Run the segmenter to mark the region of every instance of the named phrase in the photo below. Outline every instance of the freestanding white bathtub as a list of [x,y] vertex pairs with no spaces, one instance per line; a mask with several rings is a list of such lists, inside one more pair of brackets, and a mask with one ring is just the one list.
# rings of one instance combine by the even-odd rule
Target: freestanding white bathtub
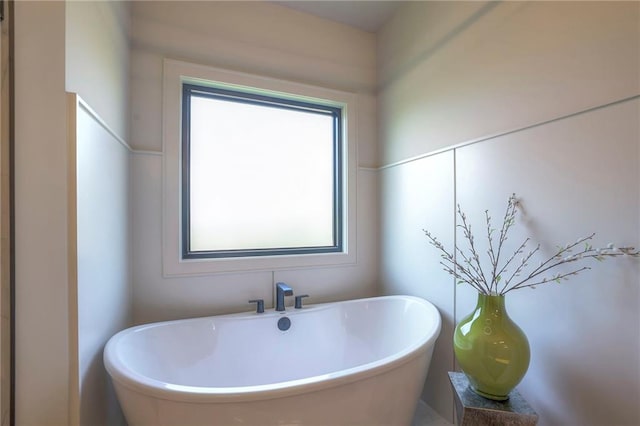
[[[423,299],[407,296],[387,296],[326,304],[305,306],[301,309],[287,308],[286,312],[245,313],[148,324],[121,331],[110,339],[104,351],[104,364],[113,381],[119,401],[130,426],[149,425],[183,426],[202,425],[396,425],[410,425],[427,372],[435,341],[440,331],[441,321],[439,313],[433,305]],[[277,326],[278,319],[287,316],[291,327],[283,332]]]

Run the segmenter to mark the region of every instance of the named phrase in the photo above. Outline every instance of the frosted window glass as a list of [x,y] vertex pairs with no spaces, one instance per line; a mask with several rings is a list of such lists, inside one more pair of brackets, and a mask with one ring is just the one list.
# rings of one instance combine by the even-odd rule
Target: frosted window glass
[[335,245],[335,170],[335,119],[330,113],[278,107],[192,95],[190,99],[189,210],[189,251],[196,252],[331,247]]

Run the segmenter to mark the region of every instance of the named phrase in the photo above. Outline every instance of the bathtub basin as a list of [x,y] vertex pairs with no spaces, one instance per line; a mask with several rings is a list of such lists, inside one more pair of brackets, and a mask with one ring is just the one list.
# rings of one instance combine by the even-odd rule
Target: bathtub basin
[[[306,306],[301,309],[287,308],[286,312],[242,313],[147,324],[121,331],[110,339],[104,350],[104,364],[113,382],[121,407],[130,426],[147,425],[185,426],[192,425],[409,425],[425,380],[435,341],[440,331],[441,319],[436,307],[423,299],[407,296],[380,297]],[[290,319],[290,328],[284,332],[276,324],[284,317]]]

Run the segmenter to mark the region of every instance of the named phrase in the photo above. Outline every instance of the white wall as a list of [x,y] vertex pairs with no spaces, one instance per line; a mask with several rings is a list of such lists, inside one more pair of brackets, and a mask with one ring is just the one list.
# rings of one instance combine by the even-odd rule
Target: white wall
[[65,3],[55,2],[15,2],[15,9],[15,125],[15,287],[16,291],[15,320],[15,392],[16,425],[69,425],[69,329],[69,283],[68,252],[69,248],[68,227],[68,174],[65,78]]
[[80,94],[82,98],[113,130],[121,138],[128,139],[129,105],[129,41],[130,7],[127,1],[66,1],[66,85],[67,91]]
[[129,218],[129,148],[118,139],[93,111],[87,109],[84,104],[78,103],[76,108],[77,124],[76,140],[77,188],[77,287],[78,403],[79,425],[107,425],[124,424],[111,383],[104,368],[102,355],[105,344],[110,337],[129,325],[131,308]]
[[72,392],[77,389],[77,401],[72,400],[71,421],[84,425],[123,424],[124,420],[115,399],[115,395],[102,361],[102,352],[105,344],[110,337],[130,324],[131,314],[130,250],[129,163],[130,150],[126,142],[128,134],[129,8],[127,2],[73,2],[66,3],[66,90],[80,94],[83,102],[75,104],[76,136],[71,148],[76,150],[76,173],[77,299],[74,313],[77,317],[77,328],[71,323],[72,333],[77,340],[77,353],[72,353],[72,360],[77,362],[77,383],[71,383]]
[[[450,244],[454,238],[453,213],[457,201],[470,212],[501,211],[510,191],[520,193],[532,221],[523,232],[553,244],[596,230],[603,240],[640,245],[638,99],[620,101],[640,94],[638,3],[543,3],[411,2],[378,34],[376,78],[376,40],[373,35],[274,5],[252,2],[137,2],[133,3],[131,70],[127,77],[126,3],[16,2],[16,404],[17,424],[68,425],[89,411],[70,411],[69,377],[87,377],[87,388],[101,387],[102,380],[84,370],[70,371],[70,361],[94,361],[99,350],[89,314],[86,331],[73,336],[75,308],[70,301],[68,175],[65,90],[78,92],[122,139],[127,139],[127,117],[132,121],[130,142],[135,148],[130,167],[132,296],[135,323],[248,309],[246,299],[260,297],[271,301],[273,281],[286,280],[299,292],[312,294],[312,302],[375,295],[379,271],[384,293],[415,293],[434,301],[442,311],[444,323],[423,397],[445,416],[452,416],[452,403],[445,371],[454,369],[450,340],[453,323],[472,308],[473,294],[461,287],[456,291],[424,239],[421,228],[430,228]],[[166,57],[359,93],[358,265],[351,267],[227,274],[168,280],[161,275],[162,136],[161,132],[162,58]],[[507,303],[511,313],[531,339],[532,366],[519,388],[541,416],[541,424],[638,424],[640,356],[638,265],[615,260],[597,267],[561,287],[511,294]],[[78,288],[80,318],[96,305],[95,294]],[[105,171],[127,179],[119,149],[110,144],[117,164]],[[379,84],[380,164],[377,160],[375,85]],[[122,191],[116,195],[117,230],[123,231]],[[105,410],[91,392],[83,409]],[[120,284],[112,295],[126,307],[130,301]],[[110,326],[121,327],[125,319],[122,309],[109,318]],[[381,213],[381,267],[377,256],[378,208]],[[123,256],[116,280],[123,284],[127,260]],[[88,353],[69,353],[84,340]],[[375,174],[371,167],[398,163]],[[401,161],[431,153],[410,163]],[[99,262],[89,275],[105,267]],[[542,122],[538,127],[509,132]],[[376,191],[380,176],[380,204]]]
[[[132,158],[132,201],[134,322],[138,323],[252,309],[247,303],[248,299],[263,298],[270,305],[273,298],[273,281],[286,281],[299,293],[310,293],[310,303],[374,295],[376,291],[377,258],[376,243],[376,174],[367,168],[376,164],[375,103],[375,35],[274,5],[261,2],[135,2],[132,6],[131,143],[136,152]],[[223,274],[195,277],[163,278],[161,265],[162,151],[162,61],[164,57],[275,78],[357,93],[359,113],[357,120],[359,170],[357,175],[358,243],[357,264],[352,266]]]
[[[435,346],[422,398],[445,417],[451,417],[452,403],[451,387],[448,381],[447,371],[452,371],[453,349],[449,337],[453,335],[454,315],[453,280],[439,267],[440,256],[433,256],[427,250],[423,228],[451,230],[453,226],[454,184],[453,154],[449,152],[410,163],[405,166],[383,169],[380,173],[381,260],[380,275],[383,294],[406,294],[418,296],[430,301],[439,309],[442,319],[441,334]],[[442,243],[450,247],[453,243],[453,234],[438,232]]]
[[[75,180],[74,150],[68,139],[76,130],[67,113],[67,91],[75,91],[95,102],[108,124],[124,137],[127,133],[126,91],[128,76],[128,46],[121,19],[126,16],[124,3],[15,2],[15,118],[16,298],[16,425],[67,425],[93,421],[93,411],[103,415],[106,402],[100,393],[105,383],[104,376],[98,365],[102,345],[113,330],[122,328],[128,304],[128,265],[116,263],[116,283],[95,280],[95,275],[103,271],[107,260],[100,258],[98,264],[87,263],[95,253],[86,243],[88,235],[85,228],[78,229],[80,241],[76,241]],[[120,193],[108,200],[120,200],[110,211],[117,211],[119,223],[110,229],[119,229],[118,239],[108,239],[120,260],[126,262],[128,242],[122,240],[127,231],[123,214],[128,215],[126,184],[128,163],[120,158],[119,170],[109,167],[101,178],[118,186]],[[87,191],[93,196],[89,181],[82,181],[80,187],[83,192],[80,215],[85,221]],[[95,322],[96,306],[108,310]],[[80,247],[82,260],[76,264],[76,246]],[[89,136],[89,143],[99,144],[104,141]],[[100,165],[107,166],[103,158],[94,159]],[[111,296],[96,301],[95,296]]]
[[[475,294],[465,286],[454,287],[453,281],[440,270],[437,252],[428,245],[421,228],[429,228],[451,248],[454,236],[454,205],[460,203],[469,216],[478,218],[474,228],[482,233],[484,209],[489,209],[499,222],[510,192],[520,195],[527,215],[519,218],[520,228],[511,236],[515,242],[528,235],[542,243],[545,252],[591,232],[597,232],[596,244],[612,242],[640,246],[640,161],[640,101],[640,7],[637,3],[587,2],[476,3],[416,2],[405,6],[379,35],[380,111],[380,151],[383,165],[391,165],[381,171],[382,276],[384,293],[406,292],[427,297],[439,306],[445,321],[423,397],[443,415],[451,418],[452,402],[446,371],[455,369],[450,337],[453,325],[474,308]],[[638,424],[640,420],[640,332],[639,262],[616,260],[601,264],[562,285],[510,293],[507,298],[508,311],[529,337],[533,355],[530,369],[518,388],[540,415],[540,424]]]

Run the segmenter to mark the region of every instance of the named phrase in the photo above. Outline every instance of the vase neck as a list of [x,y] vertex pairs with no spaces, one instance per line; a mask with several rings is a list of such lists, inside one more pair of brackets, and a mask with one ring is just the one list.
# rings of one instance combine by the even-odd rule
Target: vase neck
[[504,313],[506,312],[505,303],[505,295],[486,295],[478,292],[478,296],[476,309],[486,310],[494,312]]

